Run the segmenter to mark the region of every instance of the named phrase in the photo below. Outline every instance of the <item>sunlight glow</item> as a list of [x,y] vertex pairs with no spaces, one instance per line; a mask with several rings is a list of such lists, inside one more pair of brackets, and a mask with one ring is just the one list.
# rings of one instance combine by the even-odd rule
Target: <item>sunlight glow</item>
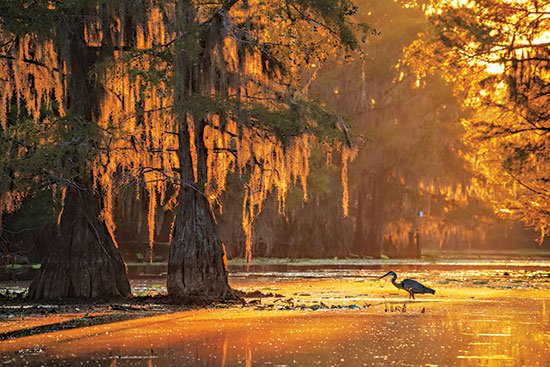
[[485,69],[486,72],[492,74],[499,74],[503,73],[505,68],[503,64],[497,63],[487,63],[487,67]]

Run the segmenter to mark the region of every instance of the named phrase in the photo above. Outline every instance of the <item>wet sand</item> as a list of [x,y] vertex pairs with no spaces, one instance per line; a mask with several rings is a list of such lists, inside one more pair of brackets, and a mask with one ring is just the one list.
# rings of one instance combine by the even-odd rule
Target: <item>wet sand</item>
[[550,366],[550,281],[548,267],[544,264],[526,269],[519,267],[486,267],[445,269],[423,268],[412,270],[405,265],[393,264],[390,270],[396,271],[400,278],[411,277],[435,289],[435,295],[417,295],[416,301],[408,301],[408,294],[393,287],[387,279],[379,281],[374,279],[386,271],[367,269],[339,269],[337,273],[321,269],[300,272],[234,273],[230,281],[235,288],[249,291],[257,290],[282,296],[258,299],[244,307],[214,308],[166,314],[145,318],[24,337],[0,342],[2,361],[11,365],[73,366],[79,365],[120,366],[407,366]]

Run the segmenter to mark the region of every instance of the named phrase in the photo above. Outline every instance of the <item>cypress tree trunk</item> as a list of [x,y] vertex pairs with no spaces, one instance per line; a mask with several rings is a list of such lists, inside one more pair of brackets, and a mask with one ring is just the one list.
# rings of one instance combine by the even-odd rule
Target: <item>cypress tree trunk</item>
[[[366,255],[365,250],[367,239],[365,233],[365,220],[364,216],[366,215],[365,210],[366,192],[365,181],[359,184],[357,192],[357,212],[355,230],[353,244],[352,248],[353,254],[358,255]],[[367,177],[363,170],[362,175],[363,180]]]
[[[168,268],[167,290],[170,295],[185,298],[197,298],[203,300],[224,300],[237,299],[228,282],[228,274],[224,260],[225,251],[219,235],[218,226],[204,192],[207,181],[207,161],[208,151],[204,142],[204,130],[207,124],[206,115],[207,111],[201,110],[192,111],[185,106],[187,100],[203,93],[211,93],[210,84],[205,82],[206,74],[202,68],[208,63],[201,58],[208,58],[204,40],[200,37],[195,40],[204,52],[195,60],[186,50],[178,50],[174,58],[175,80],[175,96],[174,101],[179,120],[178,139],[179,145],[177,153],[179,162],[181,185],[171,239]],[[178,22],[177,27],[181,32],[197,24],[196,9],[189,1],[181,1],[177,5]],[[237,1],[230,0],[222,6],[227,10]],[[192,153],[192,142],[195,148],[196,167],[194,168]],[[192,119],[193,125],[188,124]],[[189,133],[193,128],[193,135]]]
[[[228,273],[225,262],[225,251],[219,235],[219,231],[210,206],[203,192],[206,183],[207,169],[207,151],[204,141],[204,129],[207,123],[201,119],[195,119],[195,142],[197,158],[197,175],[196,179],[191,156],[191,139],[185,119],[179,132],[179,145],[178,154],[183,184],[180,189],[170,246],[168,269],[167,289],[169,294],[177,297],[188,298],[198,298],[202,300],[229,300],[238,298],[228,284]],[[186,114],[182,113],[182,119],[186,118]]]
[[99,218],[98,214],[101,210],[101,202],[96,196],[91,189],[80,190],[70,186],[67,190],[64,209],[62,214],[58,232],[57,240],[30,287],[29,292],[29,298],[33,300],[76,297],[80,298],[113,297],[130,295],[130,288],[126,273],[125,265],[103,220]]
[[219,236],[217,225],[211,212],[210,206],[203,194],[196,191],[191,187],[181,188],[179,196],[179,203],[174,224],[169,255],[167,287],[168,293],[177,297],[190,298],[199,298],[207,300],[228,300],[237,298],[228,283],[228,274],[224,260],[225,252]]
[[383,252],[382,229],[385,215],[384,200],[385,194],[384,181],[377,177],[376,178],[364,171],[362,173],[362,183],[358,189],[358,205],[356,227],[353,245],[353,250],[355,254],[365,256],[379,257]]
[[[102,206],[101,199],[92,187],[90,174],[86,172],[88,163],[85,156],[75,156],[75,170],[81,170],[77,176],[87,177],[87,182],[79,182],[83,189],[78,189],[71,184],[67,189],[64,207],[60,220],[57,239],[29,289],[29,297],[34,300],[73,297],[86,298],[127,296],[131,293],[125,265],[101,216]],[[67,74],[68,116],[74,118],[68,123],[77,124],[81,121],[92,122],[97,115],[102,93],[101,89],[89,79],[88,74],[92,67],[110,54],[112,48],[109,37],[104,37],[101,50],[89,47],[84,40],[86,14],[94,14],[95,8],[81,9],[82,17],[74,16],[60,22],[59,32],[60,57],[67,62]]]

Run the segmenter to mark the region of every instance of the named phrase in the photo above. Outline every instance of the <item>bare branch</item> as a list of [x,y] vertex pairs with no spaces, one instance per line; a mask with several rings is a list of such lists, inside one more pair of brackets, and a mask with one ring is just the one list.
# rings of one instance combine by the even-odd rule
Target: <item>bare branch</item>
[[346,126],[341,116],[338,116],[338,121],[341,128],[344,134],[345,139],[347,144],[349,148],[352,148],[352,143],[349,136],[347,127]]
[[539,191],[539,190],[533,188],[526,184],[509,170],[504,164],[501,164],[502,167],[505,171],[507,173],[517,182],[523,187],[537,194],[538,195],[548,195],[548,192]]
[[[25,63],[30,64],[42,67],[55,72],[59,72],[59,68],[53,68],[43,63],[36,60],[28,59],[20,59]],[[0,58],[11,60],[17,60],[14,56],[2,54],[1,53]]]

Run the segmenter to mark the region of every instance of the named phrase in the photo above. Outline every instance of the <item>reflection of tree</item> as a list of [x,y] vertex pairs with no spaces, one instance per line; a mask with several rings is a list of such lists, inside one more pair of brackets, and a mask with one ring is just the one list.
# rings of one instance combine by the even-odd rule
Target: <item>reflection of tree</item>
[[546,1],[528,0],[520,2],[505,2],[497,0],[478,0],[459,7],[450,6],[444,1],[431,2],[426,8],[430,17],[430,28],[408,51],[417,71],[422,74],[438,69],[443,71],[447,79],[454,84],[456,93],[475,113],[463,122],[467,132],[466,139],[474,149],[468,157],[479,175],[479,180],[484,184],[496,210],[499,214],[524,221],[529,226],[540,229],[543,237],[550,223],[550,206],[548,184],[550,177],[549,144],[548,133],[550,129],[550,44],[547,39],[550,20],[550,4]]

